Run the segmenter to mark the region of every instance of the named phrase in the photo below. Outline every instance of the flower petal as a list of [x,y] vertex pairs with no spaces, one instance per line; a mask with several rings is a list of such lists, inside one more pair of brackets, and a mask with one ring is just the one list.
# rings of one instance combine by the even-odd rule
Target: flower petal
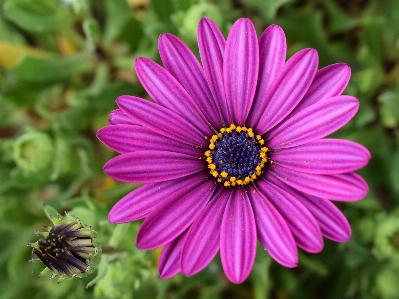
[[202,180],[208,174],[204,172],[199,172],[181,179],[178,179],[150,184],[146,184],[134,190],[125,196],[114,205],[109,214],[108,218],[110,222],[116,224],[130,222],[146,217],[149,213],[155,209],[155,207],[167,198],[171,198],[178,199],[198,185],[198,182]]
[[220,252],[222,265],[225,273],[229,280],[235,283],[241,283],[247,278],[252,268],[254,262],[256,251],[256,227],[255,220],[251,204],[247,195],[243,188],[240,188],[235,190],[227,205],[222,221],[220,239]]
[[270,175],[269,181],[278,186],[286,191],[302,203],[311,213],[317,221],[324,236],[336,242],[345,242],[349,240],[351,235],[351,228],[346,218],[342,213],[330,200],[302,193],[286,185],[282,182]]
[[351,73],[351,69],[347,64],[343,63],[339,63],[330,65],[318,70],[311,85],[308,91],[292,113],[295,114],[307,107],[313,104],[322,99],[327,98],[335,97],[341,95],[348,83],[350,78]]
[[235,125],[243,125],[250,110],[253,100],[255,94],[258,76],[259,62],[259,49],[257,37],[255,29],[252,23],[249,19],[240,19],[233,24],[229,33],[226,44],[224,59],[223,73],[226,97],[227,101],[231,104],[233,120]]
[[[215,101],[209,88],[202,68],[197,59],[188,47],[179,39],[173,35],[169,34],[161,34],[158,41],[159,52],[165,68],[172,76],[178,80],[194,101],[204,115],[214,128],[218,129],[223,127],[222,118]],[[172,91],[176,93],[177,89]]]
[[256,129],[259,134],[263,134],[281,122],[295,107],[306,93],[314,77],[317,70],[318,60],[317,52],[313,49],[304,49],[293,55],[286,63],[279,73],[263,98],[255,102],[251,110],[248,121],[250,126]]
[[191,156],[179,153],[153,150],[147,150],[123,154],[112,159],[107,162],[104,167],[104,172],[113,179],[123,182],[134,183],[152,183],[165,181],[183,177],[194,173],[206,168],[203,162]]
[[334,174],[350,172],[363,167],[367,164],[371,156],[368,150],[363,146],[357,143],[351,141],[336,139],[326,139],[328,138],[318,140],[302,145],[296,147],[278,150],[270,154],[270,158],[275,163],[294,170],[307,173],[322,174]]
[[269,87],[277,76],[285,63],[286,55],[286,40],[284,32],[281,27],[273,24],[268,27],[262,34],[259,40],[259,55],[260,59],[259,66],[259,73],[258,84],[254,102],[263,100]]
[[346,242],[350,239],[351,235],[351,229],[348,221],[339,209],[332,203],[327,199],[312,196],[301,193],[296,192],[295,194],[302,194],[302,196],[296,196],[297,199],[301,201],[304,205],[313,215],[318,222],[322,233],[325,237],[337,242]]
[[137,123],[135,122],[124,113],[123,112],[121,109],[115,109],[117,110],[113,110],[110,114],[109,120],[108,120],[111,125],[124,124],[137,125]]
[[174,77],[170,73],[153,61],[147,58],[141,57],[136,59],[135,64],[135,69],[140,81],[150,96],[155,102],[176,113],[185,119],[199,130],[206,135],[213,135],[208,122],[196,104],[186,91]]
[[336,131],[348,122],[356,113],[360,104],[356,98],[349,96],[338,96],[321,101],[309,106],[298,113],[274,130],[267,133],[267,143],[268,147],[273,149],[293,147],[314,141],[324,137]]
[[270,183],[266,176],[263,180],[258,180],[256,184],[260,191],[271,203],[284,218],[290,229],[298,246],[304,250],[312,253],[316,253],[321,251],[323,247],[323,239],[321,233],[320,228],[312,214],[294,197],[287,193],[284,189]]
[[150,250],[166,244],[170,242],[178,236],[192,224],[196,217],[205,207],[215,188],[215,184],[213,180],[207,180],[205,176],[202,181],[198,181],[198,185],[183,195],[178,198],[173,197],[167,198],[149,214],[142,224],[138,233],[137,240],[137,247],[144,250]]
[[159,151],[166,151],[180,153],[193,156],[197,158],[203,156],[203,152],[191,146],[158,134],[142,126],[120,124],[118,125],[107,126],[100,129],[97,133],[98,139],[115,151],[119,153],[124,153],[157,149]]
[[205,75],[217,107],[218,113],[223,116],[224,122],[231,123],[232,119],[230,113],[229,103],[226,100],[223,78],[223,65],[225,45],[225,40],[219,28],[210,19],[204,18],[200,20],[198,27],[198,42],[201,59]]
[[171,277],[177,274],[181,271],[180,268],[180,264],[181,250],[187,234],[187,230],[169,243],[165,245],[160,256],[158,264],[158,270],[161,278],[166,279]]
[[320,175],[304,173],[292,170],[288,168],[273,163],[270,169],[270,173],[275,176],[288,185],[297,190],[307,194],[339,201],[354,201],[359,200],[365,197],[368,191],[368,187],[365,181],[356,173],[349,173],[330,175]]
[[284,219],[276,209],[263,195],[263,194],[251,186],[248,193],[254,211],[256,222],[257,232],[257,236],[261,244],[274,260],[286,267],[292,268],[297,266],[298,260],[298,254],[297,247],[291,232]]
[[211,199],[208,203],[205,208],[196,218],[189,230],[182,250],[181,263],[181,270],[183,274],[189,276],[198,273],[210,263],[218,251],[220,246],[220,229],[227,202],[231,197],[232,191],[223,187],[219,187],[219,190],[215,192]]
[[123,111],[126,114],[136,122],[146,127],[159,134],[184,143],[196,146],[204,145],[204,135],[199,130],[177,114],[168,109],[157,104],[143,99],[131,96],[121,96],[116,99],[118,105]]

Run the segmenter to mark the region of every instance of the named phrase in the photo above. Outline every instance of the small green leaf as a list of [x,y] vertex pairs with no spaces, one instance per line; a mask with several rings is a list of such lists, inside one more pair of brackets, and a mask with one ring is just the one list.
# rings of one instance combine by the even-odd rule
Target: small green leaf
[[378,97],[378,101],[381,103],[380,108],[380,114],[382,122],[384,126],[389,128],[393,128],[398,125],[399,121],[399,90],[394,90],[396,91],[387,91],[382,94]]
[[43,205],[43,208],[44,212],[50,221],[53,221],[54,218],[57,218],[59,214],[52,206],[48,205],[44,204],[46,205]]
[[376,281],[376,285],[382,297],[379,298],[398,298],[398,292],[399,278],[398,273],[399,267],[396,263],[396,266],[391,264],[386,266],[383,270],[378,272],[377,275]]
[[25,56],[11,72],[18,78],[22,80],[33,81],[52,81],[65,79],[73,75],[92,71],[94,68],[94,60],[90,55],[84,54],[78,54],[78,55],[66,57],[38,58],[37,57]]
[[273,18],[274,18],[277,13],[277,10],[282,6],[287,3],[292,2],[292,0],[265,0],[261,1],[255,0],[243,0],[243,4],[244,3],[249,6],[254,8],[262,15],[265,20],[269,20]]
[[95,77],[91,85],[84,89],[80,90],[75,93],[68,99],[68,103],[72,106],[77,106],[82,105],[83,102],[87,102],[86,99],[90,97],[97,98],[103,91],[108,89],[109,72],[109,68],[107,64],[103,63],[98,66],[96,70]]
[[[48,87],[49,87],[47,82],[27,81],[15,80],[14,76],[10,75],[2,83],[4,83],[4,87],[2,89],[2,97],[7,101],[13,105],[19,107],[24,106],[33,105],[37,99],[37,95]],[[20,116],[17,121],[20,122],[21,120]],[[6,107],[2,105],[3,109]]]
[[46,169],[40,172],[34,173],[26,172],[20,169],[16,168],[11,171],[10,175],[11,179],[15,185],[22,189],[27,189],[40,186],[50,181],[50,178],[53,171],[51,168]]
[[23,44],[25,43],[25,39],[22,34],[19,33],[14,27],[10,26],[9,22],[2,18],[0,18],[0,40],[9,42],[13,44]]
[[[397,139],[396,144],[396,150],[393,155],[392,162],[392,166],[390,174],[391,182],[393,189],[398,195],[399,193],[399,139]],[[399,196],[397,196],[397,199],[399,199]]]
[[367,64],[371,66],[380,66],[383,56],[383,33],[384,33],[382,20],[376,19],[366,19],[364,22],[364,45],[365,47],[363,57],[362,57]]
[[373,92],[379,85],[383,79],[383,74],[378,70],[380,69],[372,68],[368,68],[363,70],[362,70],[354,74],[353,79],[354,83],[358,84],[357,85],[358,90],[363,94],[368,94]]
[[88,49],[88,50],[93,51],[96,49],[96,46],[99,41],[100,37],[100,27],[98,23],[95,19],[91,18],[89,19],[84,20],[82,27],[86,37],[86,45]]
[[83,129],[88,126],[91,120],[90,112],[91,114],[93,109],[87,105],[82,105],[80,106],[72,107],[59,113],[57,120],[61,127],[68,130],[77,131]]
[[116,109],[115,99],[119,96],[124,94],[131,95],[136,95],[142,92],[143,88],[138,85],[133,85],[124,81],[115,81],[114,83],[108,84],[106,88],[97,96],[93,105],[99,113],[106,113],[111,110]]
[[312,256],[310,257],[309,255],[300,253],[299,258],[299,263],[307,269],[312,272],[316,273],[321,276],[326,276],[329,272],[329,270],[327,266],[321,261],[317,259]]
[[186,11],[180,11],[172,16],[172,19],[177,28],[178,27],[181,34],[191,41],[196,42],[198,24],[201,18],[206,17],[211,19],[218,25],[222,24],[223,17],[219,7],[213,4],[204,2],[192,6]]
[[140,42],[142,42],[143,32],[143,30],[142,23],[135,19],[131,18],[127,23],[121,33],[120,39],[124,42],[128,44],[135,50],[138,48]]
[[377,114],[374,108],[370,105],[366,103],[362,103],[356,116],[355,117],[355,121],[357,126],[359,127],[363,127],[375,120]]
[[170,22],[170,16],[173,12],[174,9],[172,3],[173,5],[172,1],[156,0],[152,0],[151,3],[154,10],[159,19],[164,22]]
[[128,5],[126,0],[106,0],[106,13],[107,11],[105,31],[103,36],[105,45],[108,46],[121,34],[122,30],[128,22],[132,17],[132,13]]
[[35,0],[36,1],[24,0],[8,0],[4,5],[4,11],[7,17],[25,30],[37,32],[52,31],[57,30],[69,25],[71,21],[71,16],[67,13],[68,11],[57,5],[57,1]]
[[331,32],[334,33],[341,32],[352,29],[354,27],[359,24],[359,20],[351,17],[339,8],[337,4],[333,1],[325,0],[323,2],[328,12],[329,18],[329,22],[328,26]]
[[193,0],[174,0],[173,2],[176,9],[181,10],[187,10],[197,1]]

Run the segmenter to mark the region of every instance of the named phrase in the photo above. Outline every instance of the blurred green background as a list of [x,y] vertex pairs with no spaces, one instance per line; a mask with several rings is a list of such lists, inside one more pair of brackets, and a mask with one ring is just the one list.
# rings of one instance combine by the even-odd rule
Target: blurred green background
[[[0,298],[102,298],[213,298],[278,298],[399,298],[399,0],[387,0],[132,0],[0,0]],[[270,24],[275,23],[283,27],[288,41],[289,56],[303,47],[317,48],[320,58],[320,67],[337,62],[346,62],[352,67],[352,80],[344,93],[356,96],[361,102],[360,110],[351,122],[334,135],[356,141],[368,147],[372,154],[370,165],[358,172],[368,181],[370,189],[367,198],[358,202],[337,204],[351,222],[353,232],[350,242],[339,244],[326,240],[323,253],[313,255],[300,251],[299,267],[287,270],[275,262],[260,248],[250,277],[242,285],[234,285],[225,278],[218,257],[200,274],[188,278],[180,275],[164,281],[158,277],[157,266],[160,250],[142,252],[135,247],[135,238],[140,222],[116,226],[108,223],[107,214],[115,201],[138,186],[115,182],[103,175],[102,166],[115,154],[96,139],[96,131],[107,124],[108,113],[117,107],[113,99],[122,94],[146,96],[133,70],[133,60],[140,55],[159,61],[157,41],[159,34],[169,32],[179,36],[197,54],[196,31],[199,18],[206,16],[218,24],[226,36],[233,22],[239,17],[249,17],[254,23],[259,35]],[[43,211],[44,202],[61,212],[66,211],[97,229],[104,253],[97,272],[86,278],[65,281],[60,284],[36,277],[44,266],[40,263],[28,263],[32,256],[27,243],[37,241],[35,230],[43,231],[43,224],[50,224]],[[89,288],[85,286],[94,279]]]

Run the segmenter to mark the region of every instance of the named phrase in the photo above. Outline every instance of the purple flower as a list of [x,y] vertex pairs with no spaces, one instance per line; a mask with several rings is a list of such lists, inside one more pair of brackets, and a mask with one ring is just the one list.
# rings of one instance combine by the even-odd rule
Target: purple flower
[[339,139],[323,138],[346,124],[357,112],[359,101],[353,97],[341,95],[350,78],[350,69],[345,63],[333,64],[317,71],[318,55],[314,49],[303,49],[286,61],[286,42],[284,32],[276,25],[269,26],[258,39],[253,25],[249,19],[240,19],[233,25],[226,41],[217,26],[208,19],[201,19],[198,29],[198,40],[202,66],[184,43],[171,34],[162,34],[159,39],[159,50],[164,68],[146,58],[137,58],[135,68],[139,79],[154,102],[131,96],[120,96],[116,101],[120,109],[111,112],[110,125],[98,131],[99,140],[121,154],[108,162],[104,168],[105,174],[119,181],[144,184],[120,200],[109,213],[111,223],[123,223],[145,218],[138,233],[137,248],[148,250],[164,246],[159,262],[159,270],[161,278],[167,278],[181,272],[185,275],[193,275],[207,266],[219,250],[224,271],[229,280],[238,284],[247,278],[254,263],[257,239],[269,254],[279,263],[287,267],[296,267],[298,260],[297,247],[314,254],[323,249],[323,236],[340,243],[350,239],[351,231],[347,220],[330,200],[353,201],[363,198],[369,190],[365,181],[354,171],[366,165],[370,157],[368,150],[357,143]]

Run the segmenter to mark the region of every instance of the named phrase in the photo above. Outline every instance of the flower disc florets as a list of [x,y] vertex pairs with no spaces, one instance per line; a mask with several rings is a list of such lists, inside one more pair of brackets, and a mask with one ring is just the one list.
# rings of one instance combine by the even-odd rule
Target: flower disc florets
[[244,126],[236,126],[233,124],[227,128],[223,128],[210,139],[209,150],[205,152],[206,159],[211,174],[216,178],[218,182],[223,184],[225,187],[246,185],[253,181],[260,176],[265,165],[268,160],[267,155],[268,148],[264,145],[264,141],[260,135],[255,135],[252,129]]

